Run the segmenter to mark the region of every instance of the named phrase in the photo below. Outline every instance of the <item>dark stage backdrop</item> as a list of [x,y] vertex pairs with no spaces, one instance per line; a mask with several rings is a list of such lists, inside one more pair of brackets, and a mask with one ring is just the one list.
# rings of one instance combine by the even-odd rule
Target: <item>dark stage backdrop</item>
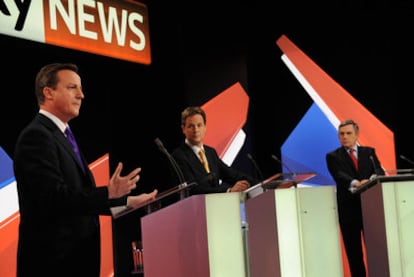
[[[175,185],[168,180],[169,163],[153,142],[156,137],[160,138],[169,151],[183,140],[180,128],[180,111],[189,105],[201,105],[234,83],[240,81],[250,97],[248,121],[244,129],[248,137],[243,152],[252,152],[266,177],[280,170],[280,165],[270,158],[272,154],[280,155],[280,147],[313,102],[281,61],[281,53],[275,42],[283,33],[289,38],[335,80],[394,132],[396,153],[414,159],[411,134],[412,103],[409,99],[412,88],[413,43],[412,34],[414,7],[407,1],[360,2],[330,1],[310,4],[291,1],[287,4],[264,1],[233,0],[225,1],[213,0],[208,2],[186,1],[139,1],[148,5],[152,59],[152,64],[144,65],[1,35],[0,40],[2,59],[2,108],[0,112],[0,145],[11,157],[18,133],[37,112],[33,88],[35,75],[40,67],[49,62],[75,62],[80,68],[85,97],[79,117],[71,123],[81,147],[90,163],[109,151],[111,162],[111,173],[118,160],[125,163],[126,171],[138,165],[143,168],[137,191],[149,191],[156,187],[163,190]],[[236,159],[235,166],[252,171],[251,165],[242,153]],[[396,157],[398,168],[408,168],[410,165]],[[134,237],[139,227],[129,229]],[[130,222],[123,222],[119,228],[126,228]]]

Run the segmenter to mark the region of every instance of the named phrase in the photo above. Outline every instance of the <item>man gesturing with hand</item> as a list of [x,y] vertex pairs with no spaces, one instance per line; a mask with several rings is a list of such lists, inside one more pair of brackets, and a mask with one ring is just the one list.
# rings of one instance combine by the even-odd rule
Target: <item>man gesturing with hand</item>
[[119,163],[107,186],[96,187],[95,181],[69,127],[69,121],[78,116],[84,95],[77,66],[73,64],[52,63],[42,67],[36,76],[35,85],[35,93],[39,108],[39,111],[32,120],[20,133],[15,146],[14,161],[14,174],[16,179],[20,213],[20,218],[17,261],[17,276],[81,276],[100,277],[100,230],[99,215],[110,215],[110,208],[114,206],[127,205],[136,206],[145,201],[155,198],[158,190],[134,196],[128,195],[136,186],[141,168],[137,168],[122,177],[123,164]]

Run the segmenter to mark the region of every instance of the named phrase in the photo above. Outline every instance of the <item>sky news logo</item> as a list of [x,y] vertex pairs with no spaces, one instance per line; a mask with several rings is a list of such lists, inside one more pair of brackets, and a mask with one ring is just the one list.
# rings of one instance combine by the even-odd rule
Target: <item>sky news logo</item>
[[44,0],[40,1],[24,0],[19,1],[9,0],[0,0],[0,33],[11,36],[82,51],[148,65],[151,63],[151,57],[149,33],[148,13],[146,5],[130,0],[121,1],[117,0],[100,1],[88,0]]

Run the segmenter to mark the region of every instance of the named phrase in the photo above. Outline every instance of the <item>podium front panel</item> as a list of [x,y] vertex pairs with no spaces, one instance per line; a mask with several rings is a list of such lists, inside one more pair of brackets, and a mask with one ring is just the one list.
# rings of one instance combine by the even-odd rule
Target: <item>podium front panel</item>
[[240,193],[216,193],[218,194],[194,195],[141,218],[144,265],[144,277],[151,277],[167,276],[172,277],[196,277],[224,276],[235,277],[246,276],[246,259],[242,234],[240,206]]
[[[403,266],[402,272],[402,276],[414,276],[414,207],[414,181],[397,184],[399,186],[394,186],[396,198],[398,217],[398,224],[399,228],[397,230],[399,233],[400,241],[401,245],[399,249],[401,254],[401,259]],[[396,237],[391,234],[390,236]],[[393,250],[396,251],[397,249]]]
[[414,276],[414,181],[395,181],[383,182],[363,192],[361,196],[363,213],[365,238],[367,254],[368,270],[370,276]]
[[275,276],[291,277],[310,276],[332,276],[343,277],[343,271],[339,227],[335,192],[332,186],[306,187],[270,190],[256,197],[246,201],[246,215],[248,226],[248,248],[250,277]]

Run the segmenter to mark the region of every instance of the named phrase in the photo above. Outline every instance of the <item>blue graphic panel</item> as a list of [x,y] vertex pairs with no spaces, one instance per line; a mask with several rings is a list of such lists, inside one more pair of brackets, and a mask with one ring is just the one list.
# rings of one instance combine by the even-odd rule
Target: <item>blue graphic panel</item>
[[285,166],[283,168],[283,173],[300,173],[315,172],[316,176],[306,181],[307,185],[321,186],[328,185],[336,185],[327,169],[325,157],[327,153],[337,148],[339,144],[336,127],[331,124],[324,114],[314,102],[305,115],[282,146],[281,151],[282,161]]
[[3,149],[4,148],[0,147],[0,189],[7,185],[11,183],[15,180],[14,176],[13,167],[13,163],[11,159]]

